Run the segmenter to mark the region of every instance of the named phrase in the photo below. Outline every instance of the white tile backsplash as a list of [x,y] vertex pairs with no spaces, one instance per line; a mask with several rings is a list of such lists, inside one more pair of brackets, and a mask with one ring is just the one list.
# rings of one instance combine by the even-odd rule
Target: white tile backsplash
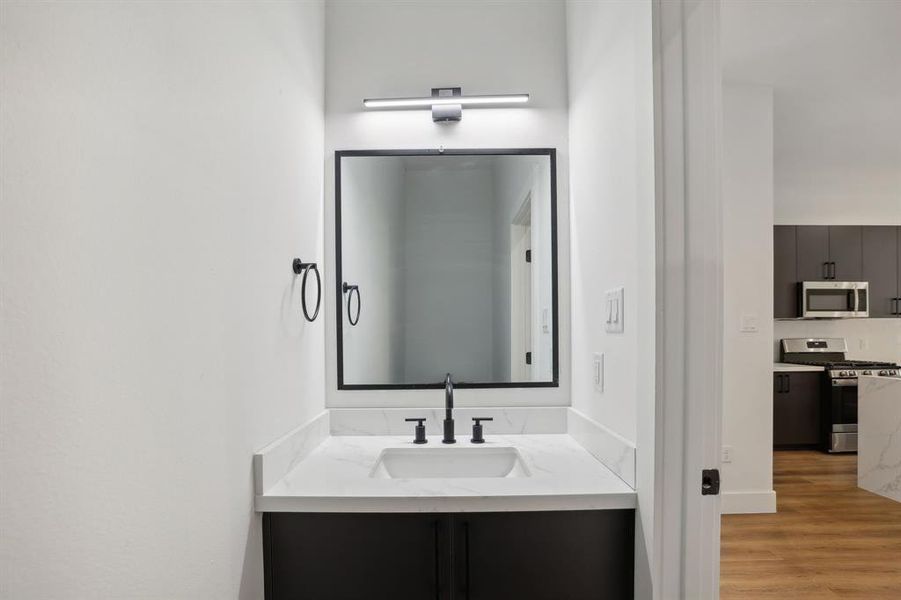
[[774,360],[779,361],[779,341],[784,338],[819,337],[830,337],[845,338],[848,345],[848,357],[853,359],[901,362],[901,319],[835,319],[833,320],[776,320],[774,326]]

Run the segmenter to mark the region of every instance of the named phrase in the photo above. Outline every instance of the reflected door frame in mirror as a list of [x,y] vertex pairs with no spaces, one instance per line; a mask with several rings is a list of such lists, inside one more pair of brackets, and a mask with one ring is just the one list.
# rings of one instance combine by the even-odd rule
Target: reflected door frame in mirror
[[347,322],[348,314],[359,320],[359,288],[357,288],[353,306],[347,306],[348,296],[345,290],[355,288],[354,283],[345,280],[342,261],[342,159],[356,157],[420,157],[463,156],[545,156],[549,158],[550,182],[550,230],[551,271],[552,379],[543,381],[481,382],[457,382],[454,386],[462,389],[521,388],[550,388],[559,387],[559,320],[557,175],[556,148],[439,149],[358,150],[340,150],[335,152],[335,292],[337,369],[337,390],[407,390],[444,389],[444,381],[424,383],[345,383],[344,348],[344,329],[352,324]]

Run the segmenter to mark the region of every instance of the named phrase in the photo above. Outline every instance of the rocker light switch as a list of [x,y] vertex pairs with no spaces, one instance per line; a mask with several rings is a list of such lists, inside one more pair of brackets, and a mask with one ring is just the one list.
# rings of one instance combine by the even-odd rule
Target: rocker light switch
[[624,288],[620,287],[605,293],[605,311],[606,315],[605,324],[605,331],[612,333],[622,333],[624,330]]

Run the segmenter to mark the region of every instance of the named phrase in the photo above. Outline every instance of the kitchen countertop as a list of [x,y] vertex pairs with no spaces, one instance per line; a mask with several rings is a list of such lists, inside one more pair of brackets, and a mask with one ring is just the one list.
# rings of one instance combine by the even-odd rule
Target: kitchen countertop
[[825,370],[823,366],[806,365],[775,362],[773,370],[775,372],[822,372]]
[[[486,435],[487,441],[480,448],[515,447],[531,473],[529,477],[492,478],[463,478],[383,479],[370,476],[382,450],[388,448],[420,448],[424,451],[448,447],[432,436],[427,446],[413,446],[409,436],[368,435],[364,436],[329,436],[263,493],[256,496],[256,510],[260,512],[476,512],[558,510],[629,509],[636,508],[636,492],[567,434]],[[471,447],[467,440],[460,439],[454,449],[464,452]]]

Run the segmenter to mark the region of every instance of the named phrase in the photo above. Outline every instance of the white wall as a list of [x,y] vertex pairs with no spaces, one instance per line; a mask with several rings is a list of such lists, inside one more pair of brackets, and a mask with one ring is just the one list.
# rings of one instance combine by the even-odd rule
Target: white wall
[[[625,439],[636,444],[636,488],[639,496],[636,553],[636,598],[651,598],[654,548],[654,460],[655,426],[654,396],[655,380],[655,221],[651,3],[626,1],[590,2],[567,1],[568,61],[570,113],[572,296],[572,405]],[[625,286],[624,334],[604,333],[604,291],[620,286]],[[603,394],[594,390],[592,362],[595,351],[606,354],[606,386]]]
[[404,380],[410,383],[440,382],[451,371],[455,381],[482,382],[493,380],[493,301],[491,292],[494,275],[493,216],[494,209],[493,170],[488,163],[469,169],[407,169],[405,175],[404,260]]
[[[404,148],[555,147],[558,151],[558,208],[561,327],[559,344],[561,360],[559,389],[460,390],[457,399],[460,405],[488,405],[567,404],[569,400],[569,335],[568,170],[567,151],[568,141],[564,4],[555,0],[481,2],[448,0],[408,3],[381,0],[329,2],[326,11],[326,234],[330,240],[333,229],[333,151],[341,149],[380,148]],[[466,94],[528,92],[533,98],[526,108],[496,109],[465,109],[461,123],[433,124],[428,111],[363,111],[362,98],[426,95],[433,86],[460,85]],[[330,406],[440,406],[444,396],[433,391],[392,391],[386,392],[336,391],[335,315],[328,315],[327,348],[327,401]],[[333,272],[334,248],[328,247],[328,278]],[[328,301],[334,306],[333,283],[330,279]]]
[[[404,329],[399,306],[404,294],[403,267],[404,246],[405,174],[402,160],[389,157],[346,157],[343,161],[342,205],[343,279],[350,284],[359,286],[359,319],[354,327],[346,321],[348,295],[343,296],[342,317],[344,321],[343,336],[345,359],[344,382],[351,384],[399,382],[403,376]],[[356,318],[357,298],[355,292],[350,301],[350,309]]]
[[323,409],[323,322],[302,322],[291,258],[322,260],[323,8],[319,2],[243,3],[3,2],[0,8],[0,154],[0,283],[2,310],[0,505],[0,597],[22,599],[79,598],[260,598],[262,593],[261,521],[252,513],[252,452]]
[[[774,512],[776,505],[772,482],[772,418],[773,254],[773,93],[771,87],[728,83],[723,89],[723,271],[724,305],[722,444],[733,448],[731,462],[722,464],[723,512]],[[757,332],[742,331],[742,318],[756,319]]]

